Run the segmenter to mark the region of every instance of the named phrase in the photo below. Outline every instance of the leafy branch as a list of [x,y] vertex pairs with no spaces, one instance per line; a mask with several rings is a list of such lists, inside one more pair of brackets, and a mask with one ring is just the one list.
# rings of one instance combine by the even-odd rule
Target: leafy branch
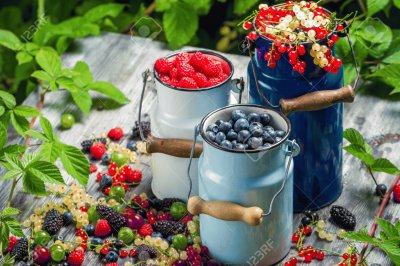
[[[18,220],[13,217],[17,215],[21,212],[19,210],[14,208],[8,207],[6,207],[2,212],[0,215],[0,254],[2,255],[3,253],[6,249],[9,243],[9,237],[10,233],[17,237],[22,237],[25,235],[24,234]],[[8,258],[9,261],[11,259],[9,258]],[[8,260],[6,259],[5,259],[6,262]]]

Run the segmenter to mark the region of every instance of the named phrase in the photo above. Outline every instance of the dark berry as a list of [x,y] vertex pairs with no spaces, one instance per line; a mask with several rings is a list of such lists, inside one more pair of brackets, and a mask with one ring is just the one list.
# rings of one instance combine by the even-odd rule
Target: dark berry
[[226,136],[229,141],[237,140],[238,135],[232,128],[227,134]]
[[255,137],[261,137],[264,131],[263,132],[263,127],[261,123],[257,122],[252,122],[249,127],[249,131],[252,136]]
[[246,118],[246,114],[241,110],[235,110],[233,111],[232,112],[232,118],[234,122],[235,120],[235,123],[238,119],[242,118]]
[[259,122],[261,121],[260,116],[259,114],[255,113],[249,113],[247,116],[248,123],[249,122]]
[[247,143],[251,149],[257,149],[262,146],[263,142],[262,143],[262,138],[252,137],[248,140],[248,143]]
[[107,175],[102,176],[102,177],[99,183],[99,188],[100,190],[104,190],[106,187],[110,187],[112,185],[112,181],[113,181],[111,176],[106,174]]
[[246,143],[250,137],[251,135],[249,131],[247,130],[242,130],[238,132],[238,136],[237,141],[240,143]]
[[282,138],[286,135],[286,132],[282,130],[276,130],[275,133],[276,131],[276,136]]
[[[142,121],[141,123],[144,136],[146,139],[151,132],[151,125],[149,121]],[[139,124],[137,120],[135,123],[135,125],[132,130],[131,140],[132,139],[140,139],[140,137]]]
[[232,143],[228,140],[223,140],[220,145],[221,147],[229,149],[232,149],[233,145],[232,147]]
[[64,224],[64,222],[63,215],[55,209],[52,209],[46,213],[43,224],[42,229],[42,230],[46,231],[51,235],[57,234]]
[[116,249],[120,249],[124,247],[124,245],[123,241],[119,240],[116,240],[115,244],[114,245]]
[[142,244],[138,246],[136,250],[137,254],[141,255],[139,254],[146,252],[149,256],[151,258],[155,258],[157,255],[157,253],[155,249],[147,245],[143,244]]
[[67,211],[65,213],[64,211],[63,218],[64,224],[67,225],[71,224],[73,221],[73,216],[71,212]]
[[81,142],[82,152],[87,153],[91,152],[90,151],[90,147],[94,144],[92,143],[99,142],[100,142],[104,144],[108,143],[106,138],[94,138],[96,139],[92,139],[84,140],[85,141]]
[[134,151],[138,150],[137,149],[137,144],[135,140],[131,140],[129,141],[128,141],[126,146],[129,150]]
[[88,236],[93,236],[95,231],[95,226],[93,224],[89,224],[84,226],[84,230],[85,230]]
[[162,199],[154,198],[150,198],[149,201],[150,207],[154,208],[157,210],[159,210],[168,209],[173,203],[178,202],[183,202],[181,199],[177,198],[165,198],[161,200]]
[[219,129],[218,125],[214,123],[215,124],[211,124],[207,127],[207,131],[210,131],[214,133],[218,133]]
[[208,139],[213,142],[215,142],[216,138],[216,134],[212,131],[207,131],[205,134],[207,138]]
[[110,207],[105,205],[100,205],[96,207],[96,210],[103,219],[107,220],[114,232],[118,232],[120,229],[126,225],[126,220],[120,214]]
[[306,226],[310,225],[312,223],[312,219],[309,217],[306,216],[301,219],[301,224],[303,227]]
[[271,116],[267,113],[261,113],[260,116],[260,121],[263,126],[267,126],[270,122],[271,120]]
[[226,136],[223,132],[219,132],[216,134],[216,138],[215,140],[217,144],[221,144],[226,138]]
[[11,253],[10,255],[14,257],[16,261],[21,261],[25,259],[28,255],[28,241],[25,237],[18,240],[17,241],[10,253]]
[[245,145],[241,143],[237,143],[236,145],[235,143],[234,149],[239,150],[245,150],[246,149]]
[[378,184],[376,187],[376,188],[375,192],[377,196],[381,196],[386,194],[387,190],[387,188],[385,184]]
[[234,125],[234,130],[239,133],[239,132],[243,130],[247,130],[249,127],[249,121],[244,118],[241,118],[237,120]]
[[172,221],[156,221],[153,225],[153,227],[155,231],[160,233],[165,237],[167,237],[171,235],[183,233],[185,232],[185,226],[182,222]]
[[107,263],[116,262],[118,261],[118,257],[119,257],[118,253],[113,250],[109,251],[105,256],[105,260]]
[[223,122],[221,123],[220,123],[219,127],[218,125],[219,131],[220,131],[226,134],[227,133],[232,129],[232,124],[228,122]]
[[354,215],[348,210],[341,206],[333,205],[330,210],[331,218],[334,223],[340,227],[346,230],[354,230],[356,226],[356,220]]
[[270,135],[269,131],[263,131],[263,132],[262,136],[261,136],[264,143],[274,144],[273,143],[275,142],[275,139]]

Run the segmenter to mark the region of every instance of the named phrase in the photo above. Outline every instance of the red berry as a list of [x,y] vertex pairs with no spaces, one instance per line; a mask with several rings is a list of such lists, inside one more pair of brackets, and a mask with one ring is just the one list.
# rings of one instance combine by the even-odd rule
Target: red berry
[[118,266],[120,265],[116,262],[111,262],[113,263],[108,263],[104,265],[106,266]]
[[148,220],[150,224],[154,224],[156,221],[157,220],[153,217],[149,217],[151,218],[148,218]]
[[196,73],[192,76],[199,88],[204,88],[208,86],[208,81],[207,77],[203,74],[199,72],[197,73]]
[[297,243],[299,241],[300,237],[298,233],[297,232],[293,234],[292,237],[292,243]]
[[341,266],[347,266],[347,263],[343,262],[342,262],[338,265]]
[[271,68],[275,68],[276,66],[276,61],[272,60],[270,60],[268,66]]
[[144,208],[148,208],[149,207],[149,203],[146,199],[145,201],[143,201],[139,204]]
[[7,253],[11,251],[14,247],[17,241],[17,238],[16,237],[11,235],[9,238],[9,243],[7,248],[5,252]]
[[357,258],[352,257],[350,260],[350,264],[354,266],[356,265],[358,260],[357,259]]
[[108,168],[108,172],[110,176],[114,176],[117,172],[117,171],[116,167],[111,166]]
[[97,222],[95,229],[95,236],[98,237],[106,237],[110,235],[111,233],[111,228],[107,220],[101,219]]
[[312,261],[312,255],[310,253],[306,253],[304,257],[304,262],[309,263]]
[[96,182],[99,182],[103,176],[104,174],[100,172],[98,172],[96,178]]
[[290,266],[293,264],[289,261],[288,261],[284,263],[284,266]]
[[120,253],[120,257],[123,258],[127,257],[128,255],[128,251],[126,250],[121,250]]
[[343,259],[347,260],[349,258],[349,254],[345,253],[343,253],[342,256]]
[[[303,230],[303,234],[307,236],[311,235],[312,231],[310,227],[308,226],[304,226],[302,230]],[[303,71],[304,73],[304,70]]]
[[82,250],[78,249],[76,250],[74,250],[68,257],[67,261],[69,265],[74,266],[79,266],[83,264],[84,260],[84,252]]
[[194,88],[198,88],[197,84],[193,78],[188,77],[184,77],[179,81],[178,86],[178,87],[183,88],[193,89]]
[[97,166],[95,165],[90,165],[90,169],[89,167],[90,173],[93,173],[97,171]]
[[102,255],[106,255],[109,251],[110,250],[106,247],[103,247],[100,251],[100,252]]
[[267,61],[269,61],[271,57],[271,55],[269,52],[264,54],[264,59]]
[[342,60],[339,58],[335,58],[332,63],[332,66],[335,68],[339,68],[342,64]]
[[104,194],[107,195],[109,195],[111,188],[112,187],[106,187],[104,190]]
[[293,266],[297,265],[298,260],[297,259],[296,257],[292,257],[290,260],[291,265]]
[[191,77],[195,72],[195,70],[193,66],[188,63],[183,63],[177,66],[178,76],[179,77],[181,78],[186,77]]
[[344,29],[344,25],[343,24],[339,24],[336,29],[338,31],[342,31]]
[[125,177],[125,182],[130,183],[140,183],[142,179],[142,172],[139,170],[133,169],[135,170],[130,170]]
[[50,261],[51,257],[50,253],[47,247],[41,246],[37,246],[34,250],[32,254],[33,261],[35,264],[42,265],[48,265],[46,264]]
[[253,25],[251,21],[247,21],[243,23],[243,27],[245,30],[249,30],[252,26]]
[[173,67],[169,73],[169,77],[171,78],[171,82],[173,79],[177,79],[178,77],[178,71],[176,67],[174,67],[174,69]]
[[222,66],[221,62],[214,60],[210,60],[208,64],[203,67],[203,72],[208,78],[217,77],[221,75],[222,72],[223,74]]
[[298,57],[298,53],[297,52],[293,50],[294,51],[290,51],[289,54],[289,58],[292,59],[296,59]]
[[395,202],[400,203],[400,184],[398,184],[394,187],[393,192],[393,198]]
[[276,61],[278,61],[281,57],[282,56],[278,53],[273,53],[272,58]]
[[110,139],[118,141],[119,140],[123,137],[124,133],[122,129],[119,127],[117,127],[112,129],[108,132],[108,136]]
[[297,46],[297,51],[298,55],[303,56],[301,55],[305,55],[306,51],[305,46],[301,44]]
[[81,206],[80,209],[82,212],[88,212],[88,208],[85,206]]
[[131,249],[129,252],[130,257],[135,257],[136,255],[136,249]]
[[153,232],[153,230],[150,224],[144,224],[139,230],[139,234],[143,237],[145,237],[152,234]]
[[221,62],[221,66],[224,74],[229,75],[231,74],[231,66],[227,63],[229,62],[223,61],[219,61]]
[[173,63],[168,60],[164,58],[161,58],[156,61],[154,66],[157,73],[162,74],[160,75],[165,75],[169,74],[170,71],[173,67]]
[[320,251],[321,252],[317,252],[316,255],[317,260],[322,261],[323,260],[325,256],[324,252]]
[[250,41],[255,41],[257,39],[258,35],[256,31],[252,31],[248,33],[247,37],[248,37]]
[[106,148],[104,144],[100,142],[94,142],[90,148],[90,152],[93,158],[97,159],[101,159],[104,154],[106,150]]
[[[83,244],[80,244],[80,246],[85,252],[87,249],[87,245],[85,243],[81,243]],[[86,240],[87,242],[87,239]]]
[[337,42],[339,38],[337,34],[332,34],[331,38],[329,39],[332,40],[333,42]]
[[317,6],[315,10],[315,11],[319,12],[323,12],[324,11],[322,6]]
[[281,54],[282,53],[286,52],[287,48],[286,48],[285,44],[281,44],[278,48],[278,50]]

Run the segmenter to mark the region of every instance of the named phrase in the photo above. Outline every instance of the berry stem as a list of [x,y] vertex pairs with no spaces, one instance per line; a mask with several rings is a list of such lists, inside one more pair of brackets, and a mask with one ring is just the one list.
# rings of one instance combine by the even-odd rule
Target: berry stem
[[[373,180],[376,186],[378,186],[378,183],[372,171],[371,167],[367,166],[367,169]],[[381,197],[385,197],[384,196],[381,190],[379,188],[378,191]]]
[[[400,175],[395,178],[390,187],[384,196],[382,201],[378,212],[376,216],[378,218],[380,218],[382,214],[385,209],[390,198],[390,196],[395,187],[400,180]],[[361,252],[360,251],[359,261],[358,263],[362,264],[364,261],[364,256],[369,245],[368,243],[365,243]],[[371,237],[374,237],[377,227],[377,223],[375,220],[369,232]]]
[[341,253],[330,250],[325,249],[316,247],[314,247],[312,248],[318,250],[333,254],[334,255],[338,256],[342,256],[342,255]]

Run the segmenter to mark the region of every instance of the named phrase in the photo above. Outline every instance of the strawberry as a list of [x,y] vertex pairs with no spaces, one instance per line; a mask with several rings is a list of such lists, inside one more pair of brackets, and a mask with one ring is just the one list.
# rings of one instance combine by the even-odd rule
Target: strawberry
[[179,81],[178,86],[178,87],[183,88],[198,88],[196,81],[192,78],[188,77],[184,77]]
[[213,60],[211,60],[207,65],[203,66],[203,72],[208,78],[217,77],[222,73],[222,65],[219,61]]
[[393,197],[395,202],[400,203],[400,183],[396,185],[393,190]]
[[184,63],[177,66],[178,76],[179,77],[181,78],[186,77],[190,77],[195,73],[195,69],[189,64],[188,63]]
[[134,169],[134,170],[127,171],[127,173],[125,177],[125,182],[130,183],[137,183],[141,182],[142,178],[142,172],[139,170]]
[[200,52],[195,52],[192,56],[189,62],[194,68],[198,71],[202,70],[202,68],[206,62],[205,60],[205,56]]
[[174,67],[174,69],[173,67],[169,73],[169,77],[172,79],[178,79],[178,71],[176,67]]
[[90,173],[93,173],[97,171],[97,166],[95,165],[90,165]]
[[163,75],[167,75],[169,72],[173,67],[173,63],[164,58],[161,58],[156,61],[154,66],[156,71],[160,74]]
[[95,236],[98,237],[106,237],[110,235],[111,233],[111,228],[107,220],[101,219],[97,222],[95,229]]
[[74,250],[68,257],[68,259],[67,261],[69,265],[74,266],[79,266],[83,264],[84,260],[84,252],[80,249],[76,249],[78,250]]
[[139,234],[143,237],[145,237],[151,235],[153,232],[153,228],[152,230],[151,224],[144,224],[139,230]]
[[192,76],[193,78],[197,84],[199,88],[204,88],[208,86],[208,80],[206,76],[204,74],[200,73],[196,73]]
[[97,159],[101,159],[104,154],[106,150],[106,148],[104,144],[100,142],[94,142],[90,148],[90,154],[91,154],[93,158]]
[[160,80],[165,83],[170,84],[171,80],[171,78],[169,76],[165,75],[164,75],[160,77]]
[[112,129],[108,132],[108,136],[110,139],[118,141],[119,140],[123,137],[124,133],[122,129],[119,127],[117,127]]

